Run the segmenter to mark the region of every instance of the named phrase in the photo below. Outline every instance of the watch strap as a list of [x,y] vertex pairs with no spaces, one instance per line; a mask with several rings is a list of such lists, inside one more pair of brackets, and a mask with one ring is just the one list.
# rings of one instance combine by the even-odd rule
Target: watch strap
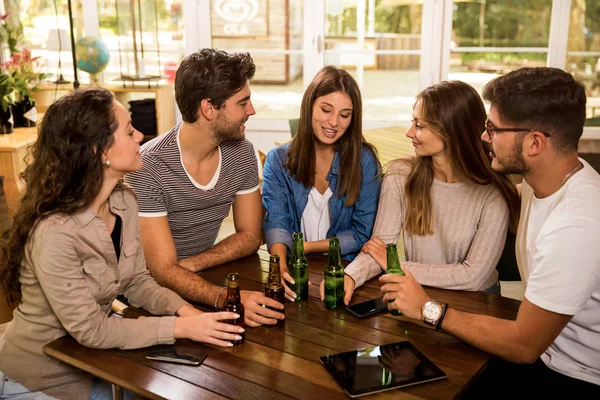
[[445,304],[441,305],[443,309],[441,315],[435,324],[435,331],[439,331],[441,327],[441,324],[446,314],[446,312],[449,306],[446,302]]

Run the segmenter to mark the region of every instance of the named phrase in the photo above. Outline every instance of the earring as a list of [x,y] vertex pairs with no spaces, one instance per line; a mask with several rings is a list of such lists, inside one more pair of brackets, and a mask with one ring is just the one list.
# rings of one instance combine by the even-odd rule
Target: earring
[[110,167],[111,164],[109,160],[107,160],[104,162],[104,166],[106,167]]

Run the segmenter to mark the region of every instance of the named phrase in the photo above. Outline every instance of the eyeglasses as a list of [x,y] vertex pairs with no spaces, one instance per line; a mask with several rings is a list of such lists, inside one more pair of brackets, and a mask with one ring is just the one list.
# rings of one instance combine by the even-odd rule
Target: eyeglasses
[[541,133],[547,137],[550,137],[551,135],[545,132],[540,131],[535,129],[527,128],[520,128],[516,127],[512,128],[496,128],[490,121],[486,119],[485,124],[485,129],[491,141],[494,135],[498,133],[505,132],[534,132],[536,131]]

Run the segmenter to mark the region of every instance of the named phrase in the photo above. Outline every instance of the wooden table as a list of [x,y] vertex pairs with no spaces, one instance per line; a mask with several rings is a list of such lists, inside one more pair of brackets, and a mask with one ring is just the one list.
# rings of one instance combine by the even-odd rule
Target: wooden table
[[19,178],[19,174],[25,169],[26,165],[25,159],[27,155],[27,150],[30,145],[34,144],[37,139],[37,127],[32,127],[28,128],[16,128],[12,134],[0,135],[0,176],[4,177],[3,185],[9,213],[12,217],[17,208],[21,193],[24,189],[24,184]]
[[409,128],[400,126],[392,126],[390,127],[372,129],[363,131],[363,135],[368,142],[374,145],[377,150],[381,165],[384,166],[391,161],[398,158],[414,155],[414,148],[410,139],[405,136]]
[[[127,351],[90,349],[82,346],[69,336],[57,340],[44,347],[45,353],[149,398],[190,399],[205,398],[264,399],[296,398],[313,400],[325,398],[329,400],[348,398],[343,391],[324,369],[319,360],[319,356],[400,341],[408,340],[448,374],[443,380],[377,394],[371,397],[402,399],[454,399],[484,367],[490,356],[443,332],[437,332],[419,322],[411,321],[403,317],[394,317],[387,313],[359,320],[341,309],[327,310],[318,297],[318,287],[310,287],[310,296],[308,302],[286,303],[286,323],[282,326],[265,326],[247,329],[245,343],[229,349],[218,348],[185,340],[178,340],[176,346],[207,349],[208,356],[200,367],[191,367],[145,360],[145,349]],[[516,317],[519,301],[488,294],[434,289],[426,290],[436,300],[449,303],[457,309],[511,319]],[[229,264],[204,271],[201,275],[215,284],[224,284],[227,272],[239,272],[241,279],[241,289],[262,291],[268,274],[268,253],[261,249],[258,254]],[[316,283],[322,280],[326,260],[325,256],[309,256],[309,279]],[[379,283],[376,279],[368,282],[357,290],[353,303],[380,296]]]

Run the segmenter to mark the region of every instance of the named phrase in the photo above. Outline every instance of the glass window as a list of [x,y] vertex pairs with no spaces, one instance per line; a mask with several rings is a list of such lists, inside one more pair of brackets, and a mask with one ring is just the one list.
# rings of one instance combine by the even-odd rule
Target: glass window
[[136,77],[161,75],[173,82],[176,69],[185,54],[185,48],[182,9],[183,0],[159,0],[135,2],[117,2],[109,0],[102,0],[97,3],[101,38],[110,51],[110,59],[109,64],[104,71],[104,81],[120,80],[122,75]]
[[552,4],[552,0],[523,0],[519,1],[503,0],[490,0],[464,1],[455,0],[453,7],[452,35],[449,79],[461,80],[470,84],[480,91],[493,78],[524,66],[537,67],[546,65],[548,49]]
[[363,121],[407,121],[411,119],[412,109],[415,96],[419,93],[422,7],[422,1],[359,0],[352,2],[337,0],[326,0],[326,13],[325,64],[338,66],[348,70],[360,84],[363,100]]
[[600,126],[600,17],[600,0],[579,0],[571,2],[571,11],[566,65],[566,69],[585,85],[587,97],[587,115],[589,119],[594,118],[594,120],[588,120],[586,125],[595,126]]
[[241,2],[230,0],[212,0],[211,7],[212,46],[230,52],[249,52],[256,65],[256,73],[251,85],[253,106],[256,110],[256,118],[261,120],[298,118],[303,89],[303,0],[276,1],[260,0]]
[[[58,0],[54,1],[48,0],[22,0],[5,2],[7,12],[15,13],[19,16],[23,31],[22,41],[18,47],[30,49],[33,57],[41,56],[39,63],[41,71],[51,74],[50,80],[55,81],[62,73],[65,79],[73,81],[73,68],[70,37],[67,0]],[[75,23],[74,30],[76,38],[82,36],[83,29],[81,13],[81,4],[80,0],[73,0],[72,7]],[[59,69],[59,58],[61,62]]]

